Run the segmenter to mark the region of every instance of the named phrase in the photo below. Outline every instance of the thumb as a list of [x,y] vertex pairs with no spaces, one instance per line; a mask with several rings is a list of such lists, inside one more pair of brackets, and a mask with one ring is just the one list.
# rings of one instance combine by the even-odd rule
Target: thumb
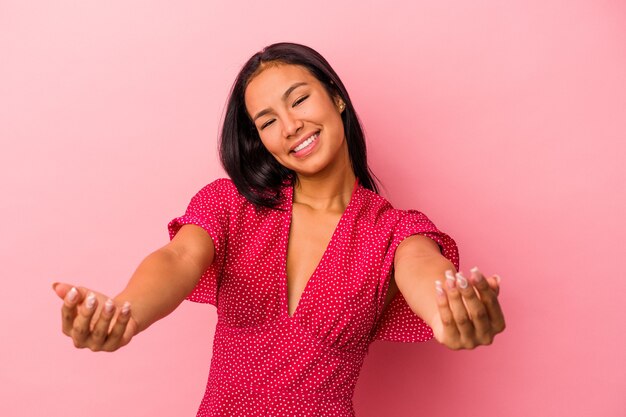
[[62,299],[64,299],[66,295],[73,286],[69,284],[65,283],[62,283],[56,282],[52,284],[52,288],[58,296]]

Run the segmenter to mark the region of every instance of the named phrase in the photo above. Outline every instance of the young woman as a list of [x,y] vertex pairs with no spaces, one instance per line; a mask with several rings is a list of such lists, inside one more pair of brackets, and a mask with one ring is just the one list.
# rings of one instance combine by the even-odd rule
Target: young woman
[[220,158],[231,179],[220,179],[206,186],[193,197],[185,214],[169,223],[171,242],[148,256],[139,266],[124,290],[113,299],[85,288],[55,283],[54,290],[64,301],[62,309],[63,332],[80,348],[113,351],[129,343],[132,337],[174,310],[184,299],[216,305],[218,317],[208,385],[197,416],[353,416],[352,394],[370,342],[379,339],[411,342],[435,339],[454,350],[489,344],[504,327],[504,319],[497,299],[499,277],[485,277],[476,267],[468,278],[458,271],[458,254],[455,242],[418,211],[395,210],[378,192],[367,163],[364,136],[351,100],[339,77],[322,56],[308,47],[283,42],[265,48],[245,63],[232,88],[221,137]]

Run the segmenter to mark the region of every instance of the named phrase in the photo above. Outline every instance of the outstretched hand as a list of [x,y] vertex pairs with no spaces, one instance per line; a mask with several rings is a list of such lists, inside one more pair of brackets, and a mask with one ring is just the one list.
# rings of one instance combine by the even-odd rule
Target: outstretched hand
[[88,348],[93,351],[103,351],[112,352],[129,343],[137,329],[137,324],[131,316],[130,304],[127,302],[121,305],[104,295],[81,287],[76,287],[63,283],[55,283],[52,288],[60,298],[64,300],[61,311],[62,315],[62,330],[64,334],[71,337],[76,348]]
[[477,346],[491,344],[496,334],[502,332],[505,327],[504,317],[498,301],[500,279],[497,275],[487,278],[476,268],[472,268],[469,281],[459,271],[455,276],[451,270],[446,271],[446,281],[445,285],[440,281],[436,281],[437,302],[440,319],[433,327],[434,336],[439,342],[452,349],[471,349]]

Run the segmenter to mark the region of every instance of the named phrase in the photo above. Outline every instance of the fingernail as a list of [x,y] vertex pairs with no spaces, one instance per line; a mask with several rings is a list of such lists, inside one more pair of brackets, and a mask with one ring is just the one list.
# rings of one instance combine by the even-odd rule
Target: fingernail
[[121,312],[121,314],[126,315],[129,313],[130,309],[130,304],[127,300],[123,305]]
[[107,313],[111,313],[113,310],[114,304],[113,300],[109,299],[108,299],[105,304],[104,307],[104,311]]
[[442,282],[440,280],[436,280],[435,283],[435,285],[436,291],[439,296],[443,296],[444,295],[444,291],[442,286]]
[[76,300],[78,293],[77,289],[74,287],[73,286],[67,294],[66,293],[66,298],[69,302],[73,302]]
[[86,304],[87,309],[91,310],[94,306],[96,301],[96,297],[94,293],[92,292],[90,292],[87,297],[85,306]]
[[451,270],[447,270],[445,273],[446,277],[446,282],[447,286],[451,289],[454,289],[455,287],[455,282],[456,280]]
[[482,275],[479,270],[476,266],[471,269],[470,268],[471,276],[472,280],[477,283],[481,281],[482,281],[483,278]]
[[462,272],[458,272],[456,275],[457,279],[456,282],[458,286],[462,289],[466,289],[468,286],[468,282],[466,278],[460,273]]
[[499,275],[495,274],[494,273],[494,278],[495,278],[498,284],[499,285],[500,285],[501,279],[501,277]]
[[52,283],[52,289],[55,290],[56,290],[56,286],[60,283],[59,282],[56,282]]

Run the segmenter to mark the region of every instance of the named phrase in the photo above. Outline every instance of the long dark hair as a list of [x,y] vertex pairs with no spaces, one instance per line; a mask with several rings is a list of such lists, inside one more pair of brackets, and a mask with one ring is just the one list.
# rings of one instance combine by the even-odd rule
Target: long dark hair
[[359,120],[346,89],[338,76],[326,60],[317,52],[310,47],[293,43],[275,43],[254,54],[242,67],[232,87],[226,109],[219,148],[222,165],[241,194],[249,201],[258,206],[274,208],[281,203],[283,197],[280,190],[286,185],[293,185],[296,177],[293,171],[281,165],[266,149],[261,141],[256,128],[246,111],[244,96],[247,85],[258,72],[263,64],[275,62],[302,66],[321,82],[331,97],[338,96],[343,100],[346,106],[341,115],[352,168],[360,184],[366,188],[378,193],[375,177],[368,167],[364,134]]

